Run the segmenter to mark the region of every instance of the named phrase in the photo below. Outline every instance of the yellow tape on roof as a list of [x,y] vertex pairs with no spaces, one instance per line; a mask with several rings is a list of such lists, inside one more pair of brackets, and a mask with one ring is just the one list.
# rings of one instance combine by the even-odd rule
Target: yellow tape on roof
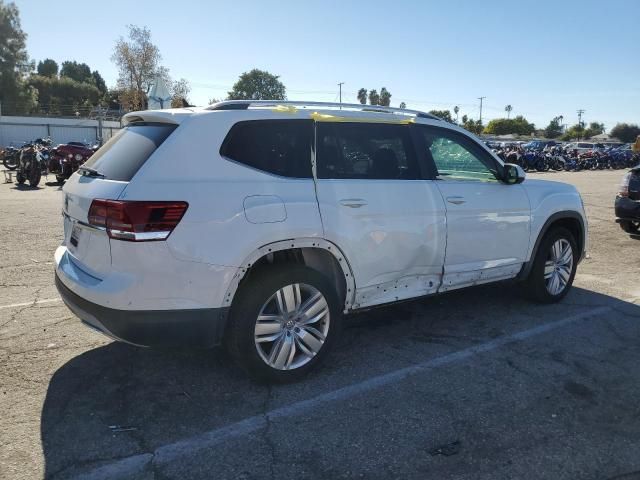
[[290,105],[278,105],[272,109],[272,111],[277,112],[293,113],[297,113],[298,109],[294,106]]
[[[365,118],[338,116],[337,115],[325,114],[315,111],[310,114],[310,117],[317,122],[356,122],[377,123],[400,124],[410,124],[415,123],[415,117],[405,118],[401,119],[399,118],[393,118],[393,114],[381,114],[380,118]],[[379,112],[370,112],[374,114]]]

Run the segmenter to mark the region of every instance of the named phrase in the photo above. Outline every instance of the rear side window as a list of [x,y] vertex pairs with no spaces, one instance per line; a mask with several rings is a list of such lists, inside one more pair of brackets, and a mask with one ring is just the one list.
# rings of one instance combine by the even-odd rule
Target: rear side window
[[175,129],[178,125],[160,124],[129,125],[121,130],[104,144],[84,165],[96,170],[110,180],[125,181],[130,181],[137,172],[153,153]]
[[421,178],[409,127],[402,125],[375,123],[317,123],[317,140],[318,150],[317,169],[318,177],[324,179],[404,179],[408,180]]
[[313,125],[311,120],[256,120],[236,123],[231,129],[221,147],[220,154],[229,159],[259,170],[280,176],[296,178],[312,178],[311,159]]

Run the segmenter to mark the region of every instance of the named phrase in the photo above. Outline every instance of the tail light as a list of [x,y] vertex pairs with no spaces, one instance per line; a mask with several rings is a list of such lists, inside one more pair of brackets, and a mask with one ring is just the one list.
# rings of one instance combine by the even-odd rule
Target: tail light
[[143,201],[123,201],[95,199],[90,206],[88,218],[90,225],[105,229],[110,238],[129,241],[157,241],[166,239],[181,220],[188,207],[187,202]]
[[618,196],[623,197],[628,197],[629,195],[629,185],[631,177],[631,172],[628,172],[623,178],[619,188],[618,195]]

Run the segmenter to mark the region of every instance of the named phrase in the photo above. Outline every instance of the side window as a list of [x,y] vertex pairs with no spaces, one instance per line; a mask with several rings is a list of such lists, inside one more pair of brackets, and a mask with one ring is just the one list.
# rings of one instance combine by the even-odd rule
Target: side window
[[438,178],[444,180],[455,180],[497,182],[498,178],[495,161],[491,158],[489,154],[471,140],[465,136],[449,130],[435,127],[418,127],[427,149],[427,161],[432,159],[437,170]]
[[238,122],[232,127],[219,150],[221,155],[242,164],[270,173],[286,177],[301,178],[312,178],[311,153],[313,133],[313,124],[311,120],[257,120]]
[[374,123],[332,123],[318,122],[317,127],[317,169],[318,179],[420,179],[421,177],[409,129],[406,125]]

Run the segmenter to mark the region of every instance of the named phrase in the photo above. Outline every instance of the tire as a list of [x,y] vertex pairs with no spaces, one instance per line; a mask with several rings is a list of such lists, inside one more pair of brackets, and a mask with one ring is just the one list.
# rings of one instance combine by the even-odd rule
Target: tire
[[[524,284],[527,294],[531,299],[540,303],[554,303],[559,301],[570,291],[575,275],[579,254],[576,241],[571,232],[563,227],[552,227],[543,238],[536,253],[530,273]],[[562,260],[569,259],[561,255],[558,263],[561,267],[553,271],[549,279],[545,279],[545,269],[551,267],[546,263],[554,261],[552,249],[553,245],[570,246],[570,265],[562,264]],[[565,284],[560,290],[554,289],[554,285],[561,285]],[[558,284],[552,283],[554,277],[558,279]]]
[[56,176],[56,180],[58,184],[63,184],[66,180],[66,176],[64,175],[57,174]]
[[[301,265],[288,264],[264,268],[250,274],[237,292],[231,309],[229,321],[225,334],[225,344],[232,357],[248,374],[260,382],[271,383],[284,383],[299,380],[322,362],[340,334],[342,321],[342,310],[335,288],[327,277],[317,271]],[[281,314],[282,309],[278,308],[278,293],[289,294],[294,303],[299,306],[311,301],[310,316],[319,320],[304,324]],[[257,334],[256,328],[260,314],[266,318],[271,316],[271,320],[262,322],[263,334]],[[287,345],[293,345],[293,357],[286,353],[292,351]],[[314,303],[311,297],[323,296]],[[290,307],[286,310],[300,312]],[[324,343],[319,334],[324,333]],[[314,331],[306,330],[311,327]]]
[[35,165],[36,168],[32,168],[30,173],[29,176],[29,183],[31,187],[37,187],[41,179],[42,173],[39,167],[39,165]]
[[622,221],[621,220],[620,225],[623,231],[630,234],[638,234],[640,231],[640,221]]
[[25,183],[26,179],[26,177],[21,173],[17,173],[16,176],[16,181],[19,185],[23,185]]
[[3,164],[6,169],[14,171],[18,166],[18,163],[15,157],[16,156],[10,157],[5,156],[3,159]]

